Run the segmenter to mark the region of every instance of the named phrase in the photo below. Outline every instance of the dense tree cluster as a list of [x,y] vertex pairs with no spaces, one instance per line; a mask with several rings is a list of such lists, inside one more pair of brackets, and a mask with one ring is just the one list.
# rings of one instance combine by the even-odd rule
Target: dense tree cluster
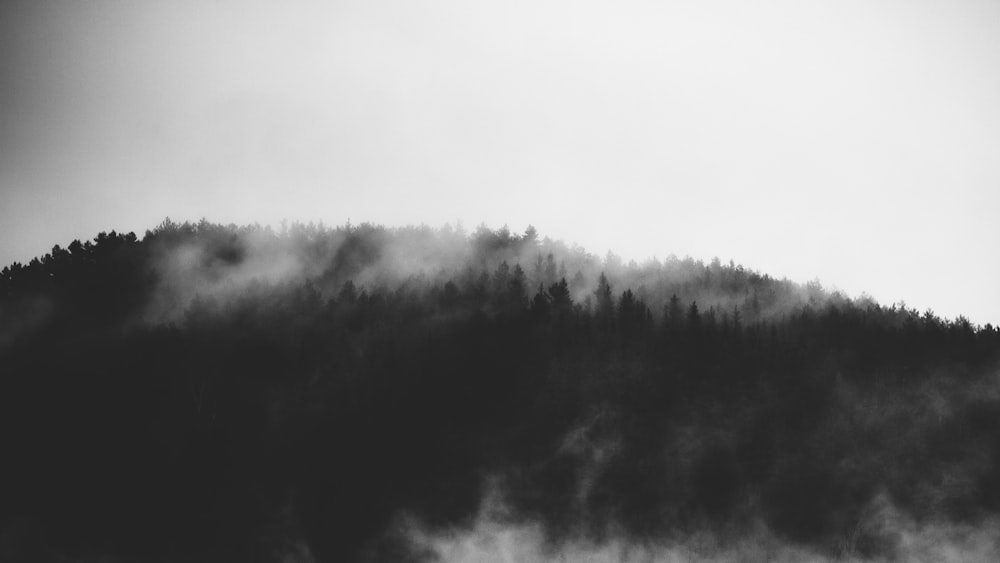
[[400,516],[412,516],[434,529],[467,524],[477,514],[487,481],[500,489],[514,519],[542,522],[551,540],[624,534],[641,541],[713,529],[741,530],[761,519],[781,537],[833,554],[891,554],[893,537],[858,528],[873,497],[882,494],[917,518],[977,523],[1000,512],[1000,330],[827,292],[814,283],[802,286],[735,266],[676,259],[625,265],[611,255],[603,260],[529,231],[408,228],[296,225],[281,229],[165,222],[142,238],[112,232],[0,271],[0,530],[0,559],[58,561],[64,556],[135,561],[277,561],[306,546],[318,561],[421,559],[423,555],[393,530]]

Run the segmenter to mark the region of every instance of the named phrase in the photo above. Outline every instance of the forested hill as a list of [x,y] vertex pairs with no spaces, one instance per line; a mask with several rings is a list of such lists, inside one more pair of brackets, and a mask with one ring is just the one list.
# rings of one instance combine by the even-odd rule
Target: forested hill
[[1000,330],[826,291],[816,282],[802,285],[734,265],[683,259],[626,264],[612,255],[600,257],[528,231],[410,227],[292,225],[281,229],[166,222],[144,235],[104,233],[0,273],[0,561],[452,561],[484,559],[489,553],[461,550],[461,538],[503,528],[536,540],[537,549],[521,560],[589,556],[594,561],[632,560],[604,549],[615,544],[649,559],[939,560],[940,550],[991,557],[1000,550]]

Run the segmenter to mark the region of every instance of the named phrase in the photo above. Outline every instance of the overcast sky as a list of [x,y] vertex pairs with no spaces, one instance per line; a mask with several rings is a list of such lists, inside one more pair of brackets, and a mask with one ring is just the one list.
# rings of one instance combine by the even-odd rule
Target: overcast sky
[[677,1],[506,0],[294,2],[248,1],[4,0],[0,13],[0,263],[23,260],[102,230],[144,231],[164,219],[275,223],[294,219],[439,225],[460,220],[471,230],[480,222],[520,230],[533,223],[542,234],[639,260],[670,255],[731,259],[771,274],[843,289],[983,323],[1000,321],[1000,6],[995,0]]

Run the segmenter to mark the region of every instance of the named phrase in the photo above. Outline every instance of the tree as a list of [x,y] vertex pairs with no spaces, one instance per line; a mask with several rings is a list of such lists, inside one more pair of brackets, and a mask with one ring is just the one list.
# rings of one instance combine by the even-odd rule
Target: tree
[[578,295],[584,289],[586,285],[586,280],[583,274],[580,270],[577,270],[570,283],[570,288],[574,295]]
[[532,269],[532,278],[534,282],[540,284],[545,285],[544,272],[544,259],[542,254],[538,253]]
[[504,293],[507,291],[510,280],[510,268],[507,262],[504,261],[499,264],[492,277],[493,291],[496,296]]
[[448,280],[442,289],[440,297],[440,302],[445,309],[450,309],[458,304],[460,297],[458,288],[452,280]]
[[566,279],[562,278],[559,282],[550,286],[547,292],[551,298],[551,303],[556,310],[563,313],[569,313],[572,309],[573,303],[570,294],[569,288]]
[[664,305],[664,322],[667,327],[673,329],[679,327],[682,323],[682,309],[679,297],[675,294],[673,294],[666,305]]
[[544,271],[544,283],[547,285],[555,283],[557,280],[557,268],[553,253],[547,253]]
[[537,316],[544,317],[549,313],[550,297],[546,292],[543,286],[539,284],[537,293],[532,300],[531,307],[532,312]]
[[696,301],[692,301],[687,313],[687,322],[689,327],[696,329],[700,326],[701,322],[701,318],[698,307]]
[[596,308],[596,312],[599,317],[607,319],[612,319],[614,312],[614,304],[610,285],[603,271],[599,276],[598,285],[594,293]]
[[529,224],[522,238],[522,243],[525,248],[530,248],[534,247],[537,243],[538,239],[538,234],[536,228],[532,225]]
[[527,279],[523,270],[519,264],[516,264],[510,279],[507,290],[509,305],[510,310],[522,309],[527,299]]
[[358,296],[357,288],[352,280],[345,281],[340,290],[337,297],[337,301],[343,303],[352,304],[357,302]]

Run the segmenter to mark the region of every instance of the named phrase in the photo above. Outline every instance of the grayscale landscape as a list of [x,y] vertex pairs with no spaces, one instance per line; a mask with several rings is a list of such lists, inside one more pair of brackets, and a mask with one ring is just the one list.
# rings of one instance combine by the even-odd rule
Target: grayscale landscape
[[7,0],[0,13],[0,562],[79,563],[420,563],[955,562],[1000,561],[1000,49],[1000,4],[984,0],[914,1],[464,1]]

